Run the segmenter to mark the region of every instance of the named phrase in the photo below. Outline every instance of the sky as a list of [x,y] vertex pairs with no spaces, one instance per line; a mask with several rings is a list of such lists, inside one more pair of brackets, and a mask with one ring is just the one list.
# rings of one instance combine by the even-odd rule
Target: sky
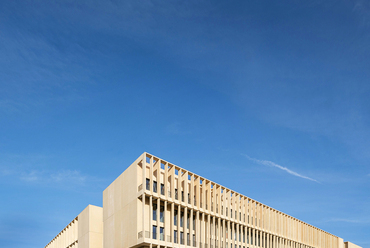
[[3,248],[23,247],[30,248],[43,247],[89,204],[102,206],[102,191],[141,154],[147,152],[317,227],[365,248],[370,248],[370,4],[368,0],[257,1],[225,1],[87,0],[21,0],[0,0],[0,198],[0,243]]

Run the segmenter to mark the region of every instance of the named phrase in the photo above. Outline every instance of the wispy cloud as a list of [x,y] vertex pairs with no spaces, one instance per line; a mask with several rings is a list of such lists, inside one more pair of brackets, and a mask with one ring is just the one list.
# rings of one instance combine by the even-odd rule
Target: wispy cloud
[[166,129],[165,129],[168,134],[177,135],[179,135],[190,134],[191,132],[185,128],[183,124],[179,122],[173,122],[166,126]]
[[27,182],[40,183],[56,183],[60,184],[69,183],[73,182],[73,184],[83,184],[88,181],[89,177],[85,175],[82,175],[79,171],[73,170],[66,170],[53,172],[41,171],[37,170],[33,170],[29,172],[23,172],[17,175],[21,181]]
[[312,181],[319,183],[321,183],[320,182],[314,179],[300,174],[291,170],[286,167],[284,167],[275,163],[271,161],[265,160],[261,160],[254,158],[251,157],[245,154],[241,154],[244,156],[248,159],[256,163],[263,165],[275,167],[284,171],[285,171],[290,174],[294,176],[298,177]]
[[79,171],[75,170],[64,170],[54,171],[38,169],[26,170],[28,169],[14,170],[5,168],[0,170],[0,177],[7,178],[12,178],[12,183],[21,183],[29,185],[34,185],[58,187],[72,186],[85,186],[104,181],[104,179],[100,179],[90,175],[84,174]]
[[363,0],[358,0],[354,2],[353,12],[357,13],[357,15],[358,15],[362,25],[367,26],[369,26],[370,24],[370,5],[369,1]]
[[364,223],[364,224],[366,223],[370,223],[370,220],[362,219],[361,220],[357,219],[353,219],[337,218],[333,218],[325,221],[326,222],[339,222],[354,223],[359,224]]

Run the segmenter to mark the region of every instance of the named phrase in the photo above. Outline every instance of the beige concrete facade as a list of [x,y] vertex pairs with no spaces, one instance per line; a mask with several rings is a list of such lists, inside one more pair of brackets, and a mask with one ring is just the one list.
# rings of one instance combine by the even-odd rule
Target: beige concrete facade
[[[205,248],[355,248],[359,247],[338,237],[306,223],[232,190],[147,153],[144,153],[104,190],[102,216],[99,211],[90,211],[88,216],[84,211],[66,227],[72,227],[64,230],[45,248],[61,248],[74,246],[100,248],[163,247],[189,248],[187,247]],[[81,225],[81,219],[94,219],[88,226],[92,231],[78,227],[77,235],[75,225]],[[86,233],[103,235],[103,242],[100,238],[94,239],[88,238],[89,242],[86,241]],[[70,238],[62,238],[63,233]],[[98,227],[94,228],[94,223],[98,223]],[[51,246],[55,242],[59,246]]]
[[103,248],[103,208],[91,205],[89,205],[71,222],[50,242],[44,247],[47,248],[99,248]]

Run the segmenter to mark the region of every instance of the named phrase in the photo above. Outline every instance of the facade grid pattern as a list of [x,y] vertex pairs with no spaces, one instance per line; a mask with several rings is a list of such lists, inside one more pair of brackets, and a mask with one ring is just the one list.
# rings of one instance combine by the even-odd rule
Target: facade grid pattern
[[[241,248],[252,247],[275,248],[338,248],[342,239],[243,195],[154,156],[146,153],[137,165],[142,180],[138,180],[138,196],[142,204],[142,229],[138,233],[138,237],[147,239],[158,240],[159,244],[170,246],[182,245],[201,248]],[[161,211],[151,211],[154,206],[160,206],[165,213]],[[161,236],[159,228],[153,229],[152,226],[161,227],[165,234]],[[165,221],[157,216],[153,216],[153,214],[167,216]],[[182,225],[185,219],[188,226]]]

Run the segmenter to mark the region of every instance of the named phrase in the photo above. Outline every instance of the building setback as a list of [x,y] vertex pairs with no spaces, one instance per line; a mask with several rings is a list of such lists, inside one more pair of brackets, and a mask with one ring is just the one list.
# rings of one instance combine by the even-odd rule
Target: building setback
[[84,210],[44,248],[135,248],[148,247],[165,248],[169,247],[182,248],[338,248],[360,248],[360,247],[322,230],[225,187],[147,153],[143,154],[103,191],[103,208],[90,205]]

